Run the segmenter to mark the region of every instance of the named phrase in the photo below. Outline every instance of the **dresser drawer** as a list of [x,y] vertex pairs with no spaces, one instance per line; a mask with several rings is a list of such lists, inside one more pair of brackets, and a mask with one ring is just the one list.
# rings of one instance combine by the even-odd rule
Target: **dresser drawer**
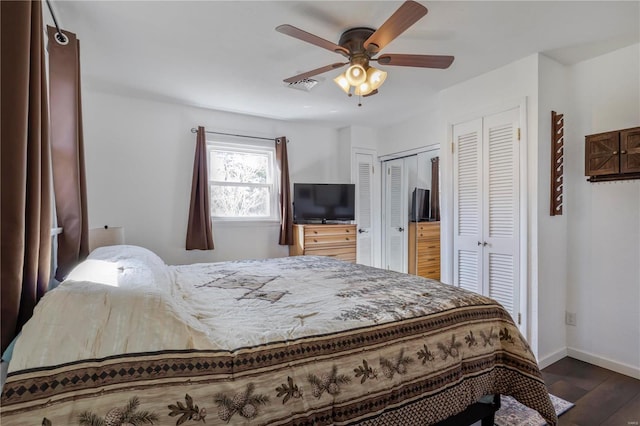
[[307,250],[320,246],[352,245],[355,245],[356,239],[355,235],[305,235],[305,246]]
[[430,252],[438,253],[439,257],[440,248],[440,244],[439,239],[418,239],[417,244],[417,249],[419,253],[423,253]]
[[346,247],[314,248],[309,248],[305,250],[305,255],[324,256],[335,257],[340,259],[347,260],[351,260],[352,257],[355,262],[356,251],[355,246]]
[[439,256],[424,256],[426,257],[421,257],[418,261],[418,268],[427,268],[440,267],[440,260]]
[[440,241],[440,230],[439,223],[431,223],[433,224],[425,223],[418,223],[417,228],[417,237],[418,241],[425,240],[423,241],[430,240],[435,240]]
[[331,236],[335,235],[342,236],[354,236],[355,232],[355,225],[328,225],[310,226],[308,225],[304,227],[304,232],[305,238],[313,236]]
[[440,268],[438,263],[438,266],[422,267],[419,266],[417,275],[427,278],[435,279],[436,280],[440,280]]

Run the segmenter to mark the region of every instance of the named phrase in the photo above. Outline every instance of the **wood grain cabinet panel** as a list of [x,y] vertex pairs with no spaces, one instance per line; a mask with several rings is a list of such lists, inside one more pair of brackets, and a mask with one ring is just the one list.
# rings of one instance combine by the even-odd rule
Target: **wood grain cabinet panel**
[[355,263],[356,259],[356,225],[320,225],[294,225],[293,229],[294,233],[294,245],[290,246],[290,256],[303,255],[308,255],[327,256]]
[[619,173],[620,168],[619,163],[619,132],[609,132],[586,136],[585,141],[585,175],[590,176],[595,176]]
[[417,275],[438,280],[440,279],[440,222],[411,222],[409,225],[409,252],[408,269],[410,274]]
[[620,132],[620,163],[621,161],[620,168],[622,173],[640,173],[640,128],[636,128],[634,129],[625,130]]
[[640,127],[589,135],[585,136],[585,175],[590,177],[589,181],[593,182],[611,180],[640,179]]

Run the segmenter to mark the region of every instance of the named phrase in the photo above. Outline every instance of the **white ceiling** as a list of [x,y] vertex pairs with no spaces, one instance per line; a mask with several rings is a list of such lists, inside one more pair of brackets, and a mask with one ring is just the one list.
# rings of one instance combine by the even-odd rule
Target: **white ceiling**
[[309,92],[288,88],[281,80],[293,75],[343,60],[342,56],[277,32],[274,27],[287,23],[336,43],[344,30],[358,26],[378,27],[403,3],[399,1],[52,1],[55,13],[62,27],[76,33],[81,42],[82,79],[85,86],[92,89],[285,120],[311,122],[338,127],[349,125],[383,126],[405,120],[432,95],[445,88],[539,51],[563,64],[572,64],[640,41],[640,1],[492,1],[421,1],[429,10],[428,14],[384,49],[383,53],[440,54],[456,56],[453,65],[448,70],[379,66],[389,72],[387,79],[377,95],[363,99],[361,108],[356,97],[348,98],[331,80],[341,72],[337,69],[315,77],[321,82]]

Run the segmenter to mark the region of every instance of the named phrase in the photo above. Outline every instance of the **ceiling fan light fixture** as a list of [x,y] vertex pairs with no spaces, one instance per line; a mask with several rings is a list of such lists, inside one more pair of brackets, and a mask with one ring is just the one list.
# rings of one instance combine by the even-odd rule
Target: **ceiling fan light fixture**
[[356,64],[352,64],[346,71],[346,78],[350,85],[357,86],[361,84],[366,81],[367,77],[366,71],[362,65]]
[[351,86],[349,83],[345,73],[341,74],[333,80],[346,94],[350,94],[349,93]]
[[355,92],[354,92],[356,96],[365,96],[370,93],[374,90],[371,85],[368,81],[366,81],[361,84],[357,86],[356,85]]
[[385,81],[387,76],[387,72],[377,69],[373,67],[369,67],[367,71],[367,81],[371,87],[371,91],[378,89]]

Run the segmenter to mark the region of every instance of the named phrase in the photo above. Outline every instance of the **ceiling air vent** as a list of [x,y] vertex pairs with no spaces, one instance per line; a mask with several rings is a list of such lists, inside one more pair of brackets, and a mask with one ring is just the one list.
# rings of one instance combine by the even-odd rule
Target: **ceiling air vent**
[[312,90],[319,82],[318,80],[307,78],[291,83],[288,83],[288,87],[294,89],[306,91],[308,92]]

